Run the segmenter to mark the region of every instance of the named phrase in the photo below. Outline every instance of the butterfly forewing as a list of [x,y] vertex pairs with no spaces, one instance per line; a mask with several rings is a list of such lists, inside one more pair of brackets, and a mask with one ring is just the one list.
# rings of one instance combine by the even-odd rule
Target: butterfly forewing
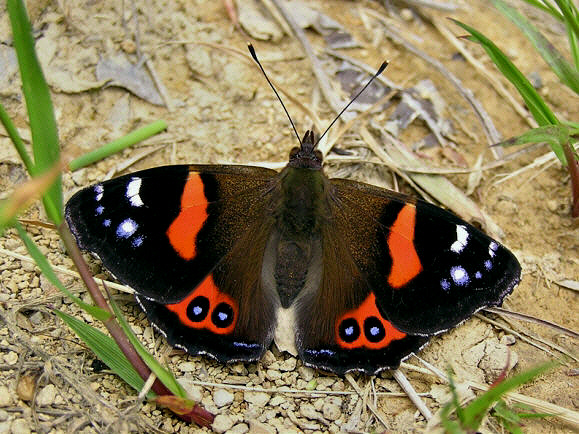
[[174,302],[182,299],[209,274],[218,261],[229,252],[237,239],[255,218],[253,214],[262,202],[256,200],[267,187],[274,172],[267,169],[238,166],[188,166],[184,165],[154,168],[113,179],[79,191],[67,202],[66,219],[81,248],[94,252],[117,278],[143,295],[161,302]]

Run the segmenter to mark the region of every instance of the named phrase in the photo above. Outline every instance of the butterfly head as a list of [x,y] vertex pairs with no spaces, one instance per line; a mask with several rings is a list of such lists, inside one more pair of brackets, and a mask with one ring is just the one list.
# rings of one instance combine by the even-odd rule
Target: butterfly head
[[290,154],[288,166],[294,168],[303,168],[316,169],[318,170],[322,168],[323,157],[321,152],[315,148],[317,144],[314,137],[314,132],[311,130],[307,130],[301,142],[301,146],[293,148],[290,152]]

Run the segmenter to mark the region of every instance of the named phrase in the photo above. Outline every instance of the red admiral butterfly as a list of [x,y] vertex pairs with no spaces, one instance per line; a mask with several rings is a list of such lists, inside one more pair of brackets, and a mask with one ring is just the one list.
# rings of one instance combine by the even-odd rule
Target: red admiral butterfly
[[402,360],[425,345],[429,337],[455,326],[485,306],[499,305],[520,280],[520,264],[507,249],[452,213],[414,198],[356,181],[327,178],[322,170],[322,158],[311,131],[305,134],[300,148],[292,149],[288,165],[280,172],[258,167],[219,165],[182,165],[153,168],[113,179],[79,191],[66,204],[66,219],[81,248],[97,253],[105,265],[120,281],[135,289],[137,301],[170,343],[193,354],[207,354],[222,362],[258,360],[272,343],[279,309],[289,310],[296,320],[295,341],[301,360],[307,365],[341,374],[355,369],[372,375],[383,369],[397,367]]
[[271,345],[280,312],[292,315],[295,323],[295,345],[304,364],[340,374],[355,370],[371,374],[398,366],[401,361],[424,346],[431,337],[459,324],[485,306],[500,305],[520,280],[520,265],[511,252],[494,240],[448,211],[411,197],[363,183],[341,179],[329,179],[322,171],[322,155],[316,148],[313,131],[307,131],[299,148],[292,149],[287,166],[280,172],[258,167],[222,165],[182,165],[153,168],[113,179],[79,191],[66,204],[66,219],[80,247],[97,254],[106,266],[120,281],[134,289],[139,305],[171,344],[194,354],[206,354],[222,362],[258,360]]

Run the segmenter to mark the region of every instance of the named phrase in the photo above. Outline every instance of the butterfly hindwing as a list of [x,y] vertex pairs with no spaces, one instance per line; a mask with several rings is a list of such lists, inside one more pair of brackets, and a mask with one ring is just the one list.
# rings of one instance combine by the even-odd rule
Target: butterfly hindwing
[[384,369],[398,367],[400,361],[417,351],[427,343],[428,337],[407,335],[394,327],[378,310],[375,296],[369,281],[355,261],[350,245],[346,245],[342,230],[346,228],[335,215],[331,225],[327,226],[322,235],[323,255],[323,269],[318,290],[303,292],[296,301],[297,323],[296,341],[300,357],[306,364],[341,374],[354,370],[374,374]]
[[[163,304],[137,296],[139,304],[165,336],[170,344],[184,349],[192,354],[208,354],[222,362],[258,360],[271,344],[276,321],[275,317],[278,300],[274,287],[265,285],[261,275],[262,264],[268,236],[271,231],[271,218],[264,215],[258,224],[251,225],[235,243],[230,252],[219,261],[212,271],[192,292],[179,302]],[[246,257],[254,258],[252,262],[244,261]]]
[[[261,286],[261,265],[269,233],[267,226],[268,215],[266,198],[274,171],[244,166],[168,166],[143,171],[104,182],[80,191],[69,200],[66,209],[67,221],[80,246],[97,254],[106,266],[119,280],[135,289],[137,299],[152,321],[167,337],[170,342],[197,354],[209,354],[222,361],[258,359],[269,344],[275,321],[275,302],[270,300],[271,292]],[[240,263],[246,254],[256,259],[250,265]]]

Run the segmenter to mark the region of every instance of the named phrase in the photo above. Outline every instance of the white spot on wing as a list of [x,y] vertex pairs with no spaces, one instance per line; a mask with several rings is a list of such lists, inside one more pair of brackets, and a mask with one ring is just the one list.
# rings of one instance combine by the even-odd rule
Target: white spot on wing
[[463,251],[467,244],[469,235],[467,229],[464,225],[457,225],[456,228],[457,236],[457,240],[451,245],[450,249],[455,253],[459,253]]
[[133,220],[129,218],[128,218],[122,221],[117,228],[116,233],[119,238],[128,238],[134,234],[138,227],[137,223]]
[[490,256],[490,257],[494,257],[498,248],[498,244],[496,242],[492,241],[491,241],[489,245],[489,249],[488,252]]
[[457,285],[462,286],[468,284],[469,280],[469,277],[466,271],[463,267],[459,266],[455,266],[451,268],[450,272],[452,279]]
[[103,196],[104,190],[103,186],[100,184],[98,184],[94,186],[95,195],[95,199],[96,201],[100,201],[101,200]]
[[126,192],[126,196],[129,200],[132,206],[137,207],[143,206],[144,204],[139,194],[142,181],[142,179],[138,177],[132,177],[130,182],[128,183]]

